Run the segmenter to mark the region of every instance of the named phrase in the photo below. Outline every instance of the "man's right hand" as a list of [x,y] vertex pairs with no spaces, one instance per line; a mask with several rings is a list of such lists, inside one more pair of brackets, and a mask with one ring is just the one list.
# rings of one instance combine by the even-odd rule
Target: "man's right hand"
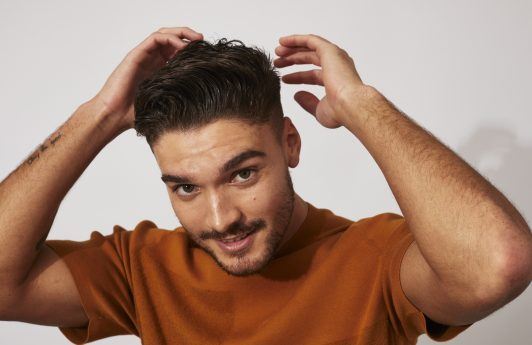
[[191,41],[203,39],[203,35],[187,27],[176,27],[172,28],[162,28],[153,33],[129,52],[108,78],[103,87],[91,101],[98,103],[104,107],[106,113],[118,122],[118,126],[124,130],[134,127],[134,110],[133,105],[135,92],[139,84],[144,80],[151,76],[155,71],[164,66],[166,62],[174,56],[178,51],[182,49]]

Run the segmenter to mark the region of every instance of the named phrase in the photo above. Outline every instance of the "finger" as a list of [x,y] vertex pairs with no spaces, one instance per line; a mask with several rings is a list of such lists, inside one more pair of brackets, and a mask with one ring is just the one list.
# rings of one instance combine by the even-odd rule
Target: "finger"
[[303,47],[308,48],[312,50],[317,50],[325,44],[330,42],[323,38],[319,36],[310,34],[311,35],[302,35],[296,34],[294,35],[284,36],[279,39],[279,43],[284,46],[289,47]]
[[291,55],[285,57],[281,57],[274,60],[274,66],[280,68],[290,66],[296,64],[313,64],[317,66],[321,66],[320,60],[315,52],[308,51],[306,52],[298,52]]
[[[161,52],[175,52],[180,50],[184,48],[187,44],[187,43],[173,34],[163,33],[156,32],[151,35],[145,40],[144,44],[143,49],[147,54],[151,55],[156,54]],[[166,55],[165,58],[169,58]]]
[[196,40],[202,40],[204,35],[188,27],[174,27],[168,28],[164,27],[159,29],[157,32],[171,34],[175,35],[179,38],[183,39],[187,39],[191,41]]
[[155,68],[161,67],[178,51],[184,48],[188,43],[182,40],[173,34],[166,34],[155,32],[143,41],[128,54],[128,59],[145,70],[152,70]]
[[304,51],[312,51],[307,48],[300,47],[294,48],[287,47],[283,46],[277,46],[275,49],[275,53],[279,56],[285,56],[293,54],[297,52]]
[[309,92],[305,91],[298,91],[294,96],[294,98],[299,105],[308,112],[313,115],[316,116],[316,111],[319,101],[319,100],[316,96]]
[[282,76],[282,81],[288,84],[300,84],[319,85],[323,86],[322,71],[321,69],[315,69],[313,70],[296,72],[292,73]]

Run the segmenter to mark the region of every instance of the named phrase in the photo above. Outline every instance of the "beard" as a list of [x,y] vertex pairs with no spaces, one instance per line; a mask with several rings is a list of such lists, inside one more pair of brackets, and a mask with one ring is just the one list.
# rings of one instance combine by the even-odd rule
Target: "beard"
[[[203,244],[205,240],[211,239],[218,239],[236,236],[252,232],[258,232],[259,230],[268,228],[268,223],[262,218],[252,220],[249,225],[241,223],[234,223],[230,225],[227,231],[222,234],[218,233],[207,232],[199,236],[194,235],[183,226],[190,239],[199,247],[212,257],[217,265],[228,274],[235,276],[247,276],[261,271],[273,259],[279,248],[285,234],[288,229],[294,208],[295,194],[289,170],[286,169],[284,188],[280,191],[281,195],[281,201],[279,202],[273,218],[270,231],[266,234],[265,243],[265,248],[259,258],[252,260],[248,257],[250,253],[238,254],[232,256],[237,262],[232,265],[228,265],[217,256],[211,248]],[[258,244],[255,241],[254,245]]]

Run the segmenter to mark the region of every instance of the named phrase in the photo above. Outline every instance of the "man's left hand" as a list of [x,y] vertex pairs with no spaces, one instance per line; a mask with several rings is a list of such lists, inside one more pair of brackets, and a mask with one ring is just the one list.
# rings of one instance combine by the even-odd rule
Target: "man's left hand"
[[322,68],[292,73],[282,76],[282,81],[288,84],[304,84],[325,86],[326,95],[320,100],[312,93],[305,91],[298,91],[293,98],[307,111],[315,116],[319,123],[328,128],[336,128],[345,124],[345,115],[344,107],[345,103],[362,94],[367,87],[361,80],[355,67],[354,62],[347,52],[329,41],[319,36],[310,34],[311,35],[293,35],[281,37],[279,41],[280,45],[274,51],[280,57],[274,60],[274,66],[280,68],[298,64],[313,64]]

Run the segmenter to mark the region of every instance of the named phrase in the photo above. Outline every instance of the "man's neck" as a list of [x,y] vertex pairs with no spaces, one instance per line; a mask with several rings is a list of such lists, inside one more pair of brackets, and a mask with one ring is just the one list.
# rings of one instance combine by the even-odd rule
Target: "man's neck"
[[296,192],[295,194],[294,203],[294,207],[291,218],[290,222],[280,246],[283,246],[298,230],[300,228],[306,217],[308,212],[308,205]]

